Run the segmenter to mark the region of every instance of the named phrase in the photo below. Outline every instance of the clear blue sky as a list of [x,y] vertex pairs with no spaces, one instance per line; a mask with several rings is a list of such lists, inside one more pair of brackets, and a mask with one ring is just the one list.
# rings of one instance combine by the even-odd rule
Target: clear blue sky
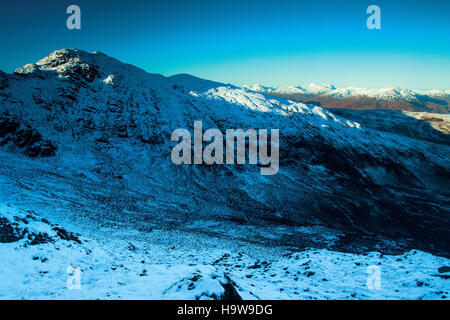
[[[336,1],[268,0],[183,0],[145,1],[83,0],[59,1],[32,0],[15,0],[0,2],[0,33],[1,37],[0,70],[11,72],[21,65],[36,61],[54,50],[62,48],[77,48],[89,51],[100,51],[153,73],[171,74],[188,73],[209,79],[241,85],[258,83],[273,86],[302,84],[311,82],[330,83],[340,86],[359,86],[370,87],[397,86],[422,89],[450,89],[450,1],[380,0]],[[80,5],[82,15],[82,30],[71,31],[66,28],[66,7],[71,4]],[[366,26],[366,9],[372,3],[381,7],[382,30],[368,30]]]

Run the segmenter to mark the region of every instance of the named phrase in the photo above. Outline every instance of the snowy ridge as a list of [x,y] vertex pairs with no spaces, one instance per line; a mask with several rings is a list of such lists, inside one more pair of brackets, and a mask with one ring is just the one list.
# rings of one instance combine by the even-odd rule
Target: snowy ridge
[[[30,64],[16,70],[14,75],[33,76],[25,81],[23,77],[12,77],[9,82],[9,87],[13,87],[17,98],[14,104],[5,104],[13,114],[18,104],[26,107],[27,117],[36,123],[36,115],[45,118],[54,116],[55,108],[60,106],[61,112],[67,113],[64,118],[71,117],[70,122],[74,122],[78,118],[92,117],[92,128],[100,128],[105,125],[104,120],[98,116],[98,111],[111,112],[119,118],[116,123],[120,122],[115,131],[122,127],[134,131],[134,135],[149,139],[149,126],[154,127],[155,123],[141,122],[146,120],[153,121],[157,117],[160,124],[158,130],[167,135],[177,127],[187,127],[193,124],[184,120],[184,114],[188,113],[201,119],[207,114],[212,114],[211,118],[241,117],[254,112],[264,112],[281,128],[287,125],[282,118],[290,114],[310,114],[311,118],[296,117],[297,127],[302,127],[305,120],[309,123],[315,122],[317,126],[322,125],[324,120],[331,126],[333,121],[347,127],[347,121],[341,121],[327,111],[316,112],[317,107],[275,99],[267,99],[263,96],[237,87],[206,80],[183,74],[166,78],[161,75],[150,74],[140,69],[120,62],[101,53],[95,52],[91,54],[73,49],[57,50],[35,64]],[[44,109],[50,109],[51,115],[41,108],[43,103],[48,103]],[[259,120],[261,128],[266,120],[260,117]],[[71,105],[69,113],[67,109],[67,104]],[[95,99],[90,98],[95,91]],[[103,127],[102,131],[112,128]],[[192,107],[196,104],[202,104],[198,107]],[[351,123],[352,128],[358,126]]]

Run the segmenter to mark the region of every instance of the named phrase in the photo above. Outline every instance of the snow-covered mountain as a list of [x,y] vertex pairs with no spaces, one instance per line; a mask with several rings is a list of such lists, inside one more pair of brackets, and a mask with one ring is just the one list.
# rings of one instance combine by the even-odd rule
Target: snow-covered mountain
[[405,89],[397,87],[389,87],[378,89],[359,88],[355,87],[339,88],[332,85],[322,84],[309,84],[301,86],[288,86],[276,88],[272,87],[265,87],[260,85],[246,86],[242,87],[256,92],[270,94],[302,102],[307,101],[312,101],[320,104],[324,107],[337,108],[362,109],[385,109],[434,112],[449,113],[450,90],[423,90]]
[[317,95],[327,95],[339,98],[343,98],[353,96],[364,96],[382,99],[397,100],[411,100],[418,96],[424,96],[424,95],[432,97],[446,96],[450,95],[450,90],[423,90],[407,89],[396,87],[389,87],[377,89],[373,89],[353,87],[339,88],[329,84],[317,84],[312,83],[302,86],[287,86],[275,88],[276,87],[267,87],[256,84],[252,86],[244,85],[243,87],[256,92],[265,93],[294,94]]
[[[12,74],[0,73],[0,196],[1,250],[13,258],[9,272],[22,280],[25,288],[30,273],[43,271],[35,278],[57,282],[61,273],[60,263],[73,257],[89,275],[89,286],[103,288],[91,293],[88,297],[138,296],[150,281],[161,281],[149,297],[219,298],[230,294],[230,283],[242,297],[265,298],[305,297],[290,276],[282,277],[284,293],[253,265],[279,273],[287,264],[320,287],[310,298],[325,297],[327,290],[340,290],[342,284],[336,275],[329,285],[321,286],[310,272],[315,272],[322,277],[332,277],[331,272],[306,270],[293,259],[279,259],[282,254],[299,252],[301,259],[313,259],[314,253],[303,252],[307,248],[320,248],[319,259],[330,259],[330,265],[340,265],[341,255],[327,250],[349,252],[348,261],[364,259],[362,254],[373,249],[388,254],[402,254],[416,248],[428,252],[415,259],[409,255],[386,259],[393,271],[405,261],[419,264],[425,260],[423,277],[429,277],[447,260],[430,255],[449,256],[448,231],[450,227],[448,183],[450,175],[449,146],[404,135],[374,130],[319,107],[183,74],[170,77],[149,73],[98,52],[89,53],[73,49],[63,49],[52,53],[38,62],[21,67]],[[280,129],[280,171],[274,176],[261,176],[258,165],[174,165],[170,160],[172,132],[179,127],[191,130],[195,120],[202,120],[204,129]],[[442,279],[437,276],[427,292],[418,290],[413,296],[441,298]],[[122,288],[121,278],[130,273],[131,292]],[[105,285],[99,273],[104,269],[113,281]],[[379,297],[395,297],[396,287],[383,292]],[[88,257],[91,252],[98,263],[93,270]],[[337,297],[356,297],[344,289]],[[47,265],[40,258],[42,251],[51,262]],[[356,290],[359,298],[375,296]],[[135,261],[154,261],[148,268]],[[252,289],[252,275],[256,280],[257,291]],[[19,297],[21,289],[9,295]],[[404,291],[397,297],[409,297]],[[358,275],[355,284],[364,279]],[[55,296],[73,297],[62,293]],[[23,269],[11,267],[23,264]],[[412,280],[405,274],[404,281]]]

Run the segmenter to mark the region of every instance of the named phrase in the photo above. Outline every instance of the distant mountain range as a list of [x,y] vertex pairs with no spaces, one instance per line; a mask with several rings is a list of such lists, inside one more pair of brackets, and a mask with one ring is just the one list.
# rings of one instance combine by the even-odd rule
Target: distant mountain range
[[372,89],[351,87],[343,88],[338,88],[332,85],[326,85],[310,84],[302,86],[289,86],[276,88],[272,87],[267,87],[256,84],[252,86],[245,86],[243,87],[256,92],[269,94],[301,102],[309,103],[328,108],[338,108],[362,110],[380,109],[393,110],[402,110],[422,112],[430,112],[447,114],[450,110],[450,90],[418,90],[406,89],[395,87],[390,87],[379,89]]

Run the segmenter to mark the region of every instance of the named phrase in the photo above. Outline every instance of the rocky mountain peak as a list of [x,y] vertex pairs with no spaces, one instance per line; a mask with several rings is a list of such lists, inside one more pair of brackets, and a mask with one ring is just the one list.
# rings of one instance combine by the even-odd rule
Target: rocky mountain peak
[[98,74],[99,70],[96,59],[96,55],[102,55],[103,59],[106,55],[99,53],[91,54],[82,50],[72,49],[61,49],[53,52],[44,58],[35,63],[27,64],[22,67],[15,70],[14,73],[23,75],[30,74],[36,75],[42,78],[47,73],[51,73],[55,72],[60,77],[64,77],[71,76],[76,79],[81,78],[89,82],[93,81]]

